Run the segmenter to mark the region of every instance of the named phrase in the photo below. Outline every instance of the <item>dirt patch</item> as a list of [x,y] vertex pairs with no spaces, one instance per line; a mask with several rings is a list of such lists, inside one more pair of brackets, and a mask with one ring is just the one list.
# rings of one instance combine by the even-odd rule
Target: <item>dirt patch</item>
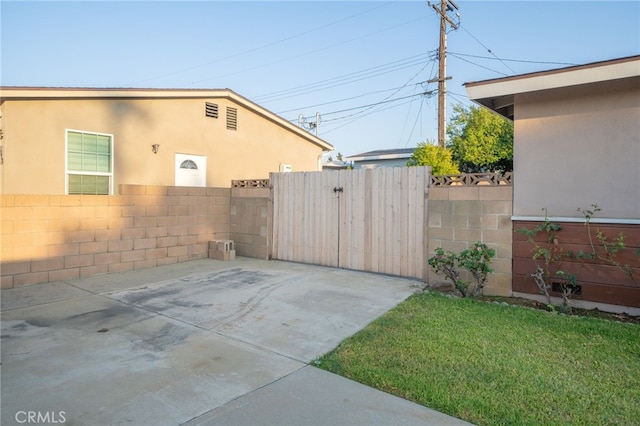
[[[632,316],[625,313],[613,313],[601,311],[596,308],[592,309],[586,309],[573,307],[570,312],[562,312],[566,314],[578,316],[597,318],[620,322],[640,324],[640,316]],[[482,296],[477,299],[491,303],[496,302],[500,303],[505,302],[509,304],[547,311],[550,311],[549,307],[544,303],[535,300],[513,297]]]
[[[556,307],[555,311],[570,315],[604,319],[612,321],[627,323],[640,324],[640,316],[634,316],[624,313],[612,313],[599,310],[597,308],[591,309],[586,309],[574,307],[569,311],[565,312],[558,307]],[[530,299],[515,297],[487,296],[479,296],[474,299],[490,303],[501,303],[546,311],[551,311],[547,304],[534,300]],[[431,291],[436,291],[448,294],[454,294],[450,286],[443,286],[436,288],[430,288]]]

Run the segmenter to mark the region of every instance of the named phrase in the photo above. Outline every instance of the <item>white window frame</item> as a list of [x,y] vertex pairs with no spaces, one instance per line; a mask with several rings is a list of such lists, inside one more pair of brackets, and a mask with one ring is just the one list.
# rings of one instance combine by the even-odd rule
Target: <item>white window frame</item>
[[[114,135],[112,134],[90,131],[66,128],[65,131],[65,194],[69,196],[69,175],[82,175],[105,176],[109,177],[109,195],[113,195],[114,179],[114,150],[115,142]],[[69,132],[83,133],[109,137],[111,141],[110,148],[110,173],[98,172],[84,172],[70,171],[68,167],[68,138]]]

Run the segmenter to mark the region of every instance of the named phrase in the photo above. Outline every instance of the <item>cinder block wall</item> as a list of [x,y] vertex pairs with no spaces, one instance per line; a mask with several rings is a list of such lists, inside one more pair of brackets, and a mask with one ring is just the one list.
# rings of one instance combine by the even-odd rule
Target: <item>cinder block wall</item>
[[71,279],[99,274],[118,272],[198,259],[208,257],[208,240],[229,238],[230,188],[207,188],[122,185],[117,196],[29,195],[0,195],[1,210],[0,269],[2,289],[38,283]]
[[[489,275],[488,282],[484,290],[484,295],[493,295],[510,296],[512,292],[512,241],[513,235],[511,218],[512,214],[512,186],[485,186],[463,187],[449,186],[451,187],[431,187],[429,191],[428,216],[428,257],[433,256],[436,248],[440,247],[457,253],[472,246],[476,242],[481,241],[496,251],[496,256],[492,261],[493,273]],[[444,276],[435,274],[432,268],[429,268],[429,284],[433,285],[446,282]],[[464,275],[463,279],[472,282],[472,277]]]
[[268,259],[269,255],[269,223],[271,214],[269,201],[270,193],[269,188],[240,188],[231,188],[230,213],[230,239],[234,240],[237,255],[255,258]]

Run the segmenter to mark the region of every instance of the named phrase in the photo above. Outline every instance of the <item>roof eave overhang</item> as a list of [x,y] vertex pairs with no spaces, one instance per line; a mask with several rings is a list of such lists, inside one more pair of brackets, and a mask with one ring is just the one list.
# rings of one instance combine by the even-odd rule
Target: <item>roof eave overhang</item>
[[469,99],[492,110],[501,115],[513,120],[513,108],[515,95],[519,94],[601,82],[640,76],[640,55],[627,58],[553,70],[476,82],[464,83]]
[[410,158],[412,154],[385,154],[387,155],[367,156],[361,156],[345,157],[349,160],[354,161],[372,161],[383,160],[402,159],[406,159]]

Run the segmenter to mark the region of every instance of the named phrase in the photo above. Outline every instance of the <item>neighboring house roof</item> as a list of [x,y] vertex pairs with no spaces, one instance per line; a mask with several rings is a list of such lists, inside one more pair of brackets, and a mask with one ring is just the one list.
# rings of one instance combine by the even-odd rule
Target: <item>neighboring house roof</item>
[[354,155],[345,158],[349,160],[355,162],[360,161],[365,161],[388,160],[397,159],[410,158],[416,148],[404,148],[400,149],[376,150]]
[[341,170],[346,169],[351,166],[350,162],[335,160],[334,161],[328,162],[323,164],[322,166],[323,170]]
[[517,94],[607,81],[640,76],[640,55],[597,62],[587,64],[494,79],[468,83],[464,84],[469,98],[509,119],[513,120],[514,112],[514,96]]
[[334,149],[332,145],[312,134],[229,89],[148,89],[126,88],[62,88],[40,87],[0,87],[0,101],[12,99],[129,99],[178,99],[199,98],[203,99],[222,98],[228,99],[246,108],[279,126],[296,134],[307,141],[320,147],[325,151],[330,151]]

